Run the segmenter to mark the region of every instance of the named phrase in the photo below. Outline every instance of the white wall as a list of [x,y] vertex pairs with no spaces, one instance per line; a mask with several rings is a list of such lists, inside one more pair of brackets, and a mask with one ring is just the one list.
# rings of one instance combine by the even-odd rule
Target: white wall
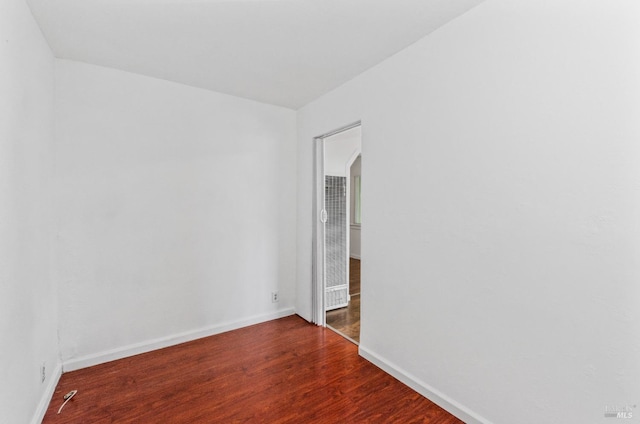
[[361,156],[358,156],[351,166],[350,169],[350,182],[351,182],[350,199],[350,257],[358,259],[361,259],[361,224],[355,224],[355,216],[356,198],[355,194],[356,192],[354,184],[354,177],[361,177],[361,168],[362,160]]
[[[66,370],[183,340],[185,335],[197,336],[292,312],[295,293],[295,183],[296,170],[295,111],[106,68],[61,60],[56,61],[56,100],[57,130],[56,143],[57,277],[60,288],[60,343]],[[271,291],[280,290],[280,303],[271,303]]]
[[324,166],[326,175],[345,177],[348,163],[353,157],[353,156],[361,151],[361,128],[360,126],[342,132],[325,139],[325,157]]
[[[640,108],[640,3],[636,0],[542,0],[489,0],[422,40],[299,111],[298,194],[298,313],[310,318],[312,166],[312,137],[361,118],[363,135],[366,226],[363,230],[362,307],[361,352],[471,422],[514,423],[606,423],[605,406],[640,404]],[[635,410],[632,422],[639,422],[640,411]]]
[[[51,275],[51,211],[49,193],[52,172],[53,122],[53,57],[24,0],[7,0],[0,3],[0,423],[25,423],[40,418],[33,416],[40,402],[48,402],[48,386],[57,382],[56,368],[59,363],[56,331],[57,325],[56,297]],[[46,379],[41,383],[40,367],[45,363]]]
[[359,155],[352,164],[350,168],[350,180],[352,188],[350,195],[350,222],[355,224],[355,219],[356,193],[354,185],[355,181],[354,180],[355,177],[361,177],[362,159],[361,155]]

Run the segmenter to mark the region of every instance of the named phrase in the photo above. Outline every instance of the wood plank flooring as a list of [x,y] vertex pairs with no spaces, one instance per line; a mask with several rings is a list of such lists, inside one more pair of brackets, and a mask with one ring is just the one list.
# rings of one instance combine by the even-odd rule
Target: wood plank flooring
[[360,340],[360,294],[350,296],[352,297],[347,307],[333,310],[326,313],[326,322],[329,327],[359,344]]
[[349,291],[351,295],[360,294],[361,284],[361,260],[352,258],[350,258],[349,267]]
[[361,279],[360,275],[361,261],[350,257],[349,280],[349,288],[351,299],[347,307],[333,310],[326,313],[326,322],[328,326],[356,342],[359,343],[360,339],[360,297]]
[[[44,419],[44,424],[81,423],[367,423],[410,423],[457,424],[462,422],[359,356],[355,345],[331,331],[308,323],[299,317],[292,316],[69,373],[63,374]],[[78,389],[77,395],[69,401],[60,414],[56,413],[63,400],[64,393]]]

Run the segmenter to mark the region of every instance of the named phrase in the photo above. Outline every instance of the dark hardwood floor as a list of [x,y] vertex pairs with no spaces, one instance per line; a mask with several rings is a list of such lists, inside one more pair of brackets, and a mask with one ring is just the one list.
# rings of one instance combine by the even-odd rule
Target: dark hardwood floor
[[[44,419],[44,424],[79,423],[371,423],[409,423],[456,424],[462,422],[359,356],[356,346],[334,332],[308,323],[298,316],[281,319],[76,371],[63,374]],[[58,416],[57,411],[63,401],[64,394],[77,388],[78,392],[67,404]]]
[[360,297],[361,279],[360,275],[361,261],[357,259],[350,258],[349,277],[349,289],[351,300],[347,307],[326,312],[326,322],[328,326],[356,342],[359,343],[360,339]]
[[352,258],[350,258],[349,269],[349,290],[351,295],[360,294],[361,284],[361,260]]

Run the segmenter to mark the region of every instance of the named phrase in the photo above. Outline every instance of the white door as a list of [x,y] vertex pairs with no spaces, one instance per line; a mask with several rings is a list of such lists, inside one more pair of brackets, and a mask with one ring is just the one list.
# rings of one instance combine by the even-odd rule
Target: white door
[[325,192],[324,207],[326,211],[325,234],[325,309],[327,311],[348,306],[349,299],[348,258],[348,216],[347,177],[339,176],[325,175]]

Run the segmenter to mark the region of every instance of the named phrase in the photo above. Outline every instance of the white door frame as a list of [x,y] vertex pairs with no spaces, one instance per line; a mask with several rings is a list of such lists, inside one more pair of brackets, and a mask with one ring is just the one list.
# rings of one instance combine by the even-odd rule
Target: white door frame
[[314,186],[313,209],[312,256],[312,322],[321,326],[326,326],[325,319],[325,301],[324,297],[325,285],[325,226],[326,218],[324,188],[325,184],[324,165],[324,137],[316,137],[314,140]]
[[360,120],[332,131],[313,138],[314,148],[314,190],[313,203],[312,252],[312,322],[321,326],[326,326],[325,313],[325,278],[326,272],[325,253],[325,229],[326,215],[324,195],[325,187],[324,156],[324,140],[329,137],[362,125]]

